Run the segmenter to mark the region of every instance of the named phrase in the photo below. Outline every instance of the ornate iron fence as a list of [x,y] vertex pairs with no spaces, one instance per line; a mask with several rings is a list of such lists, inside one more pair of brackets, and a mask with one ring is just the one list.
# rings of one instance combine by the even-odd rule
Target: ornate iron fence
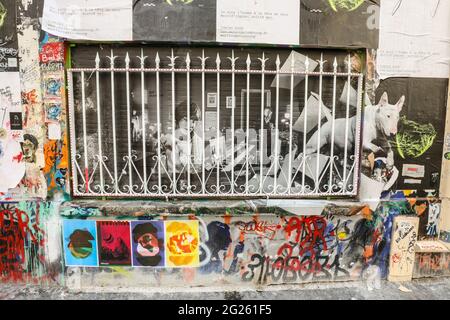
[[[226,60],[229,67],[225,67],[218,52],[211,67],[212,59],[203,54],[193,59],[188,52],[184,58],[174,56],[173,49],[164,66],[158,52],[151,63],[142,49],[134,64],[128,53],[121,60],[112,50],[106,65],[97,53],[93,68],[68,68],[71,153],[73,192],[75,196],[135,197],[162,198],[177,197],[200,198],[218,197],[225,198],[257,197],[272,198],[291,198],[337,196],[356,196],[359,164],[363,74],[352,72],[351,56],[339,65],[336,57],[331,64],[321,58],[316,61],[294,52],[282,63],[278,54],[268,69],[268,57],[262,52],[256,70],[250,55],[238,58],[233,51]],[[339,82],[345,83],[340,98],[338,92]],[[198,104],[193,102],[194,90],[200,98]],[[240,88],[239,107],[236,97]],[[285,105],[281,104],[282,99],[289,102]],[[318,90],[312,91],[313,82]],[[196,65],[191,62],[198,58]]]

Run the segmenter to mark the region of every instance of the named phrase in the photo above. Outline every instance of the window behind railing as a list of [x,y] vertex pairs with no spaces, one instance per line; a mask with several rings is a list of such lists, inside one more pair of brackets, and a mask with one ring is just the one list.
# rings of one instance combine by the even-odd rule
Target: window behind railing
[[73,190],[75,196],[138,197],[158,198],[177,197],[199,198],[218,197],[225,198],[240,197],[288,198],[356,195],[359,170],[360,137],[363,75],[352,70],[357,55],[311,51],[306,54],[288,49],[200,48],[121,47],[112,49],[104,47],[80,46],[72,50],[72,68],[68,70]]

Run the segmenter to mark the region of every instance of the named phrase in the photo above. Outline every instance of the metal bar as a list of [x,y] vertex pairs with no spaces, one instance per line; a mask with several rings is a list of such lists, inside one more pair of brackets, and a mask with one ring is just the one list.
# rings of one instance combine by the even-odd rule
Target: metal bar
[[305,155],[306,148],[307,142],[307,125],[308,105],[309,87],[308,89],[309,83],[309,59],[310,58],[306,57],[304,65],[305,65],[306,74],[305,77],[305,89],[304,104],[305,102],[304,111],[304,117],[303,138],[303,156],[302,177],[302,186],[303,194],[307,193],[306,192],[306,182],[305,178],[306,172],[306,161],[307,155]]
[[292,71],[291,75],[290,88],[290,101],[289,124],[290,128],[289,141],[289,157],[288,164],[289,162],[288,174],[288,178],[289,184],[287,189],[289,194],[291,194],[291,190],[294,177],[292,177],[292,160],[294,156],[292,146],[293,148],[293,105],[294,79],[294,75],[295,61],[294,56],[292,56],[291,65],[291,71]]
[[[206,195],[206,173],[205,168],[206,164],[205,161],[206,155],[205,140],[206,136],[205,117],[205,74],[206,73],[202,72],[202,145],[202,193]],[[200,57],[201,61],[202,69],[203,71],[205,68],[207,58],[208,59],[204,54],[204,50],[202,50],[202,57]]]
[[177,58],[174,55],[173,48],[171,51],[171,55],[169,58],[171,62],[171,79],[172,101],[172,153],[171,151],[172,159],[172,183],[173,193],[176,194],[177,192],[176,165],[176,157],[175,153],[176,147],[176,135],[175,137],[176,132],[175,111],[175,62]]
[[[127,72],[134,73],[140,73],[142,69],[138,68],[131,68],[127,70],[126,68],[115,68],[114,71],[123,73]],[[199,73],[203,72],[207,73],[216,74],[218,70],[214,69],[205,69],[205,70],[193,68],[194,69],[190,69],[190,73]],[[262,74],[262,70],[250,70],[248,73],[246,69],[236,69],[234,73],[251,74]],[[90,68],[72,68],[66,70],[69,72],[82,72],[80,71],[91,72],[96,71],[96,69]],[[280,71],[280,75],[288,75],[295,74],[293,75],[303,76],[307,74],[303,71],[296,71],[292,72],[288,71]],[[159,71],[161,73],[171,73],[173,69],[169,68],[160,68]],[[221,74],[231,74],[233,70],[229,69],[222,69],[218,72]],[[323,71],[322,76],[327,77],[333,77],[335,73],[331,72],[327,72]],[[152,73],[156,72],[156,68],[145,68],[144,72]],[[179,68],[174,71],[176,73],[183,73],[187,72],[187,69]],[[266,75],[271,74],[276,75],[276,70],[267,70],[264,72]],[[320,76],[322,73],[312,71],[308,73],[311,76]],[[336,75],[339,77],[348,77],[348,72],[343,73],[339,72]],[[110,68],[99,68],[99,73],[106,72],[110,72]],[[357,73],[351,73],[351,77],[357,77],[361,74]]]
[[95,61],[97,70],[96,73],[96,87],[97,93],[96,91],[97,103],[97,110],[98,118],[97,116],[98,144],[98,152],[99,162],[100,184],[100,189],[102,195],[105,191],[104,186],[103,167],[103,163],[102,140],[102,127],[101,116],[100,93],[100,87],[99,74],[98,70],[100,63],[100,58],[98,52]]
[[85,172],[84,170],[85,179],[86,183],[85,188],[86,193],[89,193],[89,166],[88,157],[87,136],[86,112],[85,93],[85,73],[81,71],[81,79],[82,85],[81,89],[82,95],[82,105],[83,127],[83,140],[84,154]]
[[[320,183],[319,178],[320,154],[321,155],[320,151],[321,147],[321,128],[322,108],[323,78],[321,74],[319,77],[319,98],[318,127],[317,151],[316,170],[316,177],[315,188],[316,192],[318,192]],[[324,62],[323,60],[323,56],[322,54],[319,62],[320,68],[320,72],[322,75],[323,71]]]
[[[131,113],[130,90],[130,73],[126,71],[126,91],[127,113],[127,134],[128,152],[129,184],[129,190],[130,194],[133,193],[133,174],[132,169],[133,171],[132,160],[132,155],[131,132]],[[125,60],[125,62],[128,69],[130,62],[130,58],[128,52],[127,52]]]
[[276,77],[276,99],[275,132],[275,155],[274,162],[275,160],[274,173],[274,194],[277,194],[278,185],[277,184],[278,173],[279,157],[279,101],[280,95],[279,97],[280,81],[280,64],[281,64],[279,55],[277,55],[276,62],[276,68],[277,72]]
[[[337,78],[335,75],[333,78],[333,95],[332,116],[332,126],[331,147],[330,167],[329,186],[329,193],[333,192],[333,179],[334,157],[334,153],[335,131],[335,125],[336,103],[336,94]],[[333,65],[333,69],[334,73],[337,73],[337,67],[338,65],[337,60],[335,57]]]
[[[231,161],[232,165],[231,174],[231,194],[235,194],[235,104],[236,106],[235,99],[235,74],[233,71],[232,76],[232,95],[231,128]],[[231,65],[232,63],[232,70],[235,70],[235,66],[236,60],[239,58],[235,58],[234,54],[234,50],[232,50]]]
[[263,194],[264,190],[263,189],[263,162],[264,162],[263,158],[264,152],[263,148],[264,144],[264,117],[265,89],[265,75],[264,77],[265,66],[266,60],[264,52],[263,53],[262,59],[258,59],[260,60],[262,65],[260,69],[264,72],[261,75],[261,121],[260,142],[260,194]]
[[249,192],[249,160],[250,162],[249,155],[249,149],[250,145],[249,136],[249,123],[250,101],[250,68],[251,62],[250,55],[248,54],[246,62],[247,66],[247,81],[246,88],[247,99],[246,104],[247,108],[246,117],[246,184],[245,189],[247,195]]
[[119,193],[118,179],[118,175],[117,152],[117,146],[116,121],[116,117],[115,94],[115,72],[113,71],[114,67],[114,63],[116,58],[112,49],[111,48],[110,64],[111,88],[111,97],[112,119],[113,141],[113,150],[114,156],[113,154],[114,176],[114,187],[115,193]]
[[347,82],[348,86],[347,87],[347,93],[346,110],[345,131],[345,137],[344,158],[343,179],[343,188],[342,193],[345,193],[347,189],[346,185],[347,183],[347,167],[348,145],[348,136],[349,114],[350,102],[351,74],[351,59],[350,55],[348,55],[347,60],[348,75]]
[[[360,150],[361,134],[361,121],[363,100],[363,76],[361,73],[358,77],[358,100],[357,107],[355,136],[355,140],[354,144],[355,148],[355,155],[354,162],[359,162],[361,149]],[[358,181],[360,170],[359,165],[355,165],[354,177],[353,182],[354,180],[352,194],[356,195],[358,188]]]
[[[157,112],[157,129],[158,143],[157,141],[158,149],[157,153],[158,155],[158,193],[162,193],[161,161],[162,161],[161,152],[161,125],[160,108],[161,110],[160,101],[160,74],[158,70],[157,72],[156,70],[156,90]],[[156,66],[157,71],[160,64],[160,60],[158,52],[155,59]]]
[[[68,76],[68,83],[69,113],[69,128],[70,132],[71,152],[72,161],[71,162],[72,166],[73,190],[74,195],[78,195],[80,191],[79,188],[77,168],[79,167],[77,163],[77,155],[76,136],[76,132],[75,127],[76,129],[75,108],[74,100],[75,98],[74,94],[73,77],[73,73],[69,71]],[[86,187],[88,184],[88,180],[86,180],[85,185],[85,190],[87,194],[90,191]],[[85,154],[87,149],[84,149]]]
[[191,119],[190,96],[190,71],[189,73],[190,65],[190,56],[188,51],[186,58],[187,72],[186,71],[187,91],[187,145],[187,177],[188,193],[192,192],[191,191]]
[[[146,141],[146,131],[145,114],[146,116],[145,107],[145,74],[143,70],[141,73],[141,103],[142,125],[142,136],[143,166],[143,182],[144,180],[143,191],[144,193],[148,193],[147,176],[147,164]],[[145,61],[147,57],[144,54],[143,49],[141,49],[141,56],[139,57],[141,64],[142,71],[145,67]],[[158,144],[160,143],[160,139],[158,137]],[[160,148],[157,149],[160,150]],[[159,94],[158,97],[159,99]],[[158,132],[159,134],[159,129]]]
[[216,113],[217,121],[217,129],[216,127],[217,133],[216,141],[217,169],[217,174],[216,181],[217,189],[216,191],[219,195],[220,191],[220,164],[221,159],[220,140],[220,71],[220,66],[221,62],[220,57],[218,52],[217,54],[216,62],[217,70],[217,102],[216,100],[217,106],[217,115]]

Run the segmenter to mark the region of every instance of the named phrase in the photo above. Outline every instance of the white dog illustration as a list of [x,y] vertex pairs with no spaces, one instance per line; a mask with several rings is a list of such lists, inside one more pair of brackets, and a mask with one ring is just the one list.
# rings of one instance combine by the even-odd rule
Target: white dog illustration
[[[389,104],[388,99],[388,94],[384,92],[377,106],[366,106],[364,111],[363,142],[363,149],[371,151],[375,153],[384,150],[379,146],[375,145],[373,141],[383,136],[388,147],[387,154],[387,166],[392,167],[394,163],[394,156],[392,148],[386,138],[397,134],[398,128],[399,116],[405,101],[405,96],[402,96],[398,102],[394,105]],[[326,144],[330,144],[332,140],[332,121],[329,119],[321,128],[320,144],[318,144],[319,131],[316,131],[307,144],[305,152],[306,155],[315,153]],[[340,149],[345,149],[345,138],[346,118],[335,119],[335,126],[334,145]],[[350,132],[348,134],[347,148],[352,149],[354,145],[356,124],[356,116],[348,120]]]

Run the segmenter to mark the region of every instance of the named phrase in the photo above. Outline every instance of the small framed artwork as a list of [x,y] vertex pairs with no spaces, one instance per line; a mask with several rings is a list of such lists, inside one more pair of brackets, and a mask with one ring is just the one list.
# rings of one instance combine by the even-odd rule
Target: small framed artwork
[[226,108],[229,109],[233,109],[234,101],[235,101],[235,97],[231,96],[227,96],[226,99]]
[[217,108],[217,93],[208,93],[207,96],[207,107],[210,108]]

